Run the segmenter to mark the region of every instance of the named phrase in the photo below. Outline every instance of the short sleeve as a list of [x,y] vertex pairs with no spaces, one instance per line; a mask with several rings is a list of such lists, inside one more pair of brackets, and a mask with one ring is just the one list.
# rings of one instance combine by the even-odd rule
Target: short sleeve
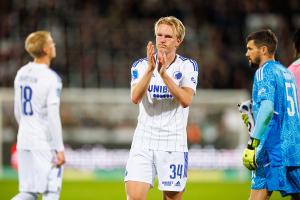
[[196,89],[198,81],[198,66],[197,62],[191,59],[187,60],[184,66],[184,73],[183,78],[181,83],[181,87],[187,87],[192,88],[195,92],[196,90]]
[[145,73],[145,70],[147,66],[146,58],[142,59],[140,59],[134,62],[131,68],[131,86],[137,83],[142,78],[144,73]]
[[60,99],[62,90],[62,82],[59,76],[55,74],[55,75],[51,77],[50,82],[51,80],[51,83],[49,87],[49,90],[47,102],[48,105],[53,104],[58,104],[60,103]]

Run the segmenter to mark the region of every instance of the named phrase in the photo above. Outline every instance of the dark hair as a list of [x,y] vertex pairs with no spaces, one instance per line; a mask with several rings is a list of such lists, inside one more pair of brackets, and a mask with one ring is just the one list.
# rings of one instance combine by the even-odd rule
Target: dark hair
[[296,53],[299,54],[300,52],[300,27],[299,30],[298,28],[294,34],[293,39],[294,46],[296,50]]
[[268,49],[269,54],[271,55],[275,54],[275,53],[277,46],[278,40],[275,34],[269,29],[264,29],[266,30],[262,30],[255,32],[250,33],[247,37],[246,40],[247,44],[250,40],[254,40],[254,43],[257,47],[266,46]]

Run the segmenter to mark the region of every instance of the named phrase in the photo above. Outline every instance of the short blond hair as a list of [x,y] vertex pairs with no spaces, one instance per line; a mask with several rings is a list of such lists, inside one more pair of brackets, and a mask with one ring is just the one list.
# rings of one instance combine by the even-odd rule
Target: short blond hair
[[158,28],[158,26],[161,24],[165,24],[171,26],[178,40],[179,38],[180,42],[182,42],[185,36],[185,28],[183,24],[180,20],[173,16],[166,16],[168,17],[163,17],[158,20],[155,24],[154,29],[156,35]]
[[50,32],[46,31],[37,31],[28,35],[25,41],[25,48],[28,53],[34,58],[38,58],[44,56],[45,54],[43,50],[43,49],[51,36]]

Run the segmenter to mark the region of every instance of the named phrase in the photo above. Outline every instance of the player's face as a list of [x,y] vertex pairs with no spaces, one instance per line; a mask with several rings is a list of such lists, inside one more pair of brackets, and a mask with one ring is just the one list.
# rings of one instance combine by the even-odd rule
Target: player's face
[[52,59],[56,57],[56,49],[55,44],[52,37],[50,36],[45,46],[46,49],[47,47],[47,52],[49,57],[51,58],[49,59]]
[[158,51],[159,52],[163,52],[168,54],[168,53],[172,52],[176,52],[176,50],[180,43],[180,41],[176,36],[171,26],[166,24],[161,24],[159,25],[158,25],[156,33],[156,47]]
[[247,44],[247,48],[246,57],[248,58],[249,64],[251,68],[258,68],[260,65],[261,60],[260,55],[261,57],[261,52],[260,48],[255,45],[254,40],[250,40]]

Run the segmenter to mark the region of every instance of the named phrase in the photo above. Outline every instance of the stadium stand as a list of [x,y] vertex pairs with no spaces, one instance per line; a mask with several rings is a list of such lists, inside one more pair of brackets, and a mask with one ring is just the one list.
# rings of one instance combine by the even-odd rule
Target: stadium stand
[[5,87],[12,86],[14,76],[18,67],[29,59],[23,49],[24,37],[30,32],[40,29],[50,30],[57,42],[58,56],[54,63],[55,69],[63,77],[64,87],[99,88],[129,88],[129,71],[132,63],[135,59],[145,55],[145,41],[153,39],[152,22],[160,16],[173,15],[182,19],[187,28],[187,34],[184,46],[179,52],[189,57],[197,58],[201,68],[199,88],[231,89],[250,88],[250,82],[253,72],[248,67],[244,55],[245,51],[243,38],[250,30],[266,27],[273,28],[279,37],[279,58],[286,66],[292,61],[291,45],[289,40],[291,33],[300,25],[299,0],[287,0],[284,5],[278,0],[273,1],[265,0],[246,1],[232,0],[220,0],[202,1],[192,0],[187,3],[179,0],[174,1],[168,0],[161,1],[155,0],[88,0],[84,1],[74,0],[57,1],[53,0],[13,0],[0,2],[1,17],[0,24],[0,86]]

